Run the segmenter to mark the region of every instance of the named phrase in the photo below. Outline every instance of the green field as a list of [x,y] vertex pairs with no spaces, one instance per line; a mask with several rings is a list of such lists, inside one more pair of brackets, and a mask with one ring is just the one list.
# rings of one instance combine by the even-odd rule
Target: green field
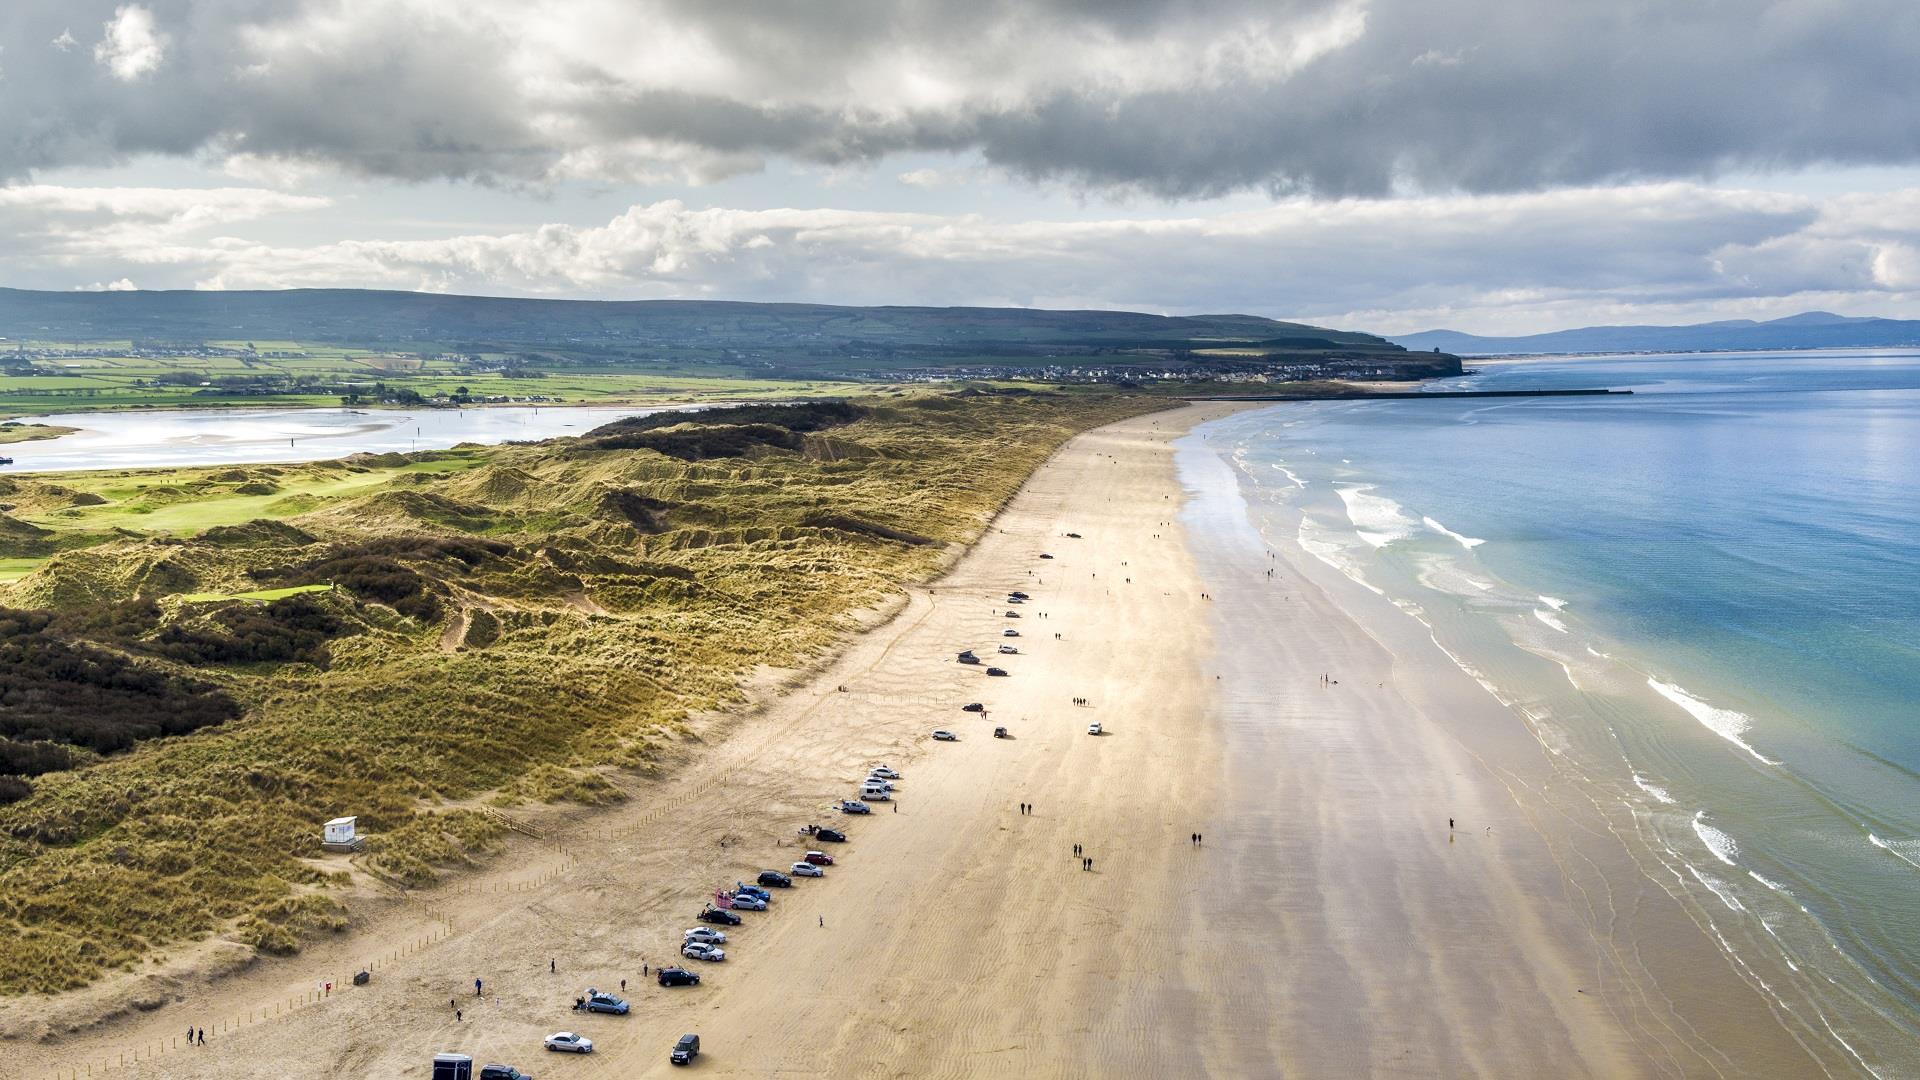
[[[440,356],[280,341],[251,343],[253,351],[242,355],[138,356],[126,340],[73,344],[23,343],[23,351],[39,350],[28,374],[17,364],[0,375],[0,415],[22,416],[136,407],[337,406],[346,392],[367,393],[377,383],[429,399],[463,392],[472,400],[540,398],[566,404],[637,404],[664,401],[802,398],[846,393],[847,385],[830,379],[776,379],[749,377],[745,367],[724,364],[596,365],[558,357],[515,364],[522,378],[491,370],[511,359],[504,353],[469,354],[473,360],[456,360]],[[208,342],[208,349],[246,349],[248,342]]]

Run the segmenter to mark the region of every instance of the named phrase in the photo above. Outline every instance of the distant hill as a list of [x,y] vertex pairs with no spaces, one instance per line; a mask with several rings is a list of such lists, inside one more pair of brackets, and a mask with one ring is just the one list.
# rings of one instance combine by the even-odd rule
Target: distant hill
[[1770,321],[1733,320],[1682,326],[1599,326],[1517,337],[1487,337],[1446,330],[1436,330],[1390,338],[1396,343],[1416,351],[1436,348],[1458,354],[1657,352],[1920,346],[1920,321],[1847,317],[1825,312],[1809,312]]

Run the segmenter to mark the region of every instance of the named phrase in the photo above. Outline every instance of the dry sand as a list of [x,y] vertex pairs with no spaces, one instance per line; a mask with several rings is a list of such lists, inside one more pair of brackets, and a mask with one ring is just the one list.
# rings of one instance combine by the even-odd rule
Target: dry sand
[[[553,1077],[624,1077],[667,1072],[666,1051],[683,1030],[702,1034],[702,1072],[742,1076],[1289,1075],[1800,1075],[1810,1064],[1685,920],[1645,915],[1659,895],[1604,874],[1532,798],[1540,750],[1456,670],[1351,613],[1357,602],[1288,553],[1264,563],[1257,536],[1209,503],[1184,527],[1170,438],[1227,406],[1212,405],[1125,422],[1079,437],[1042,469],[956,568],[806,681],[751,714],[714,723],[668,781],[635,783],[632,802],[606,811],[549,811],[551,829],[458,890],[370,914],[356,935],[221,981],[165,983],[184,1000],[88,1034],[3,1047],[17,1075],[47,1075],[289,997],[449,923],[451,936],[376,967],[374,983],[117,1072],[142,1077],[426,1076],[433,1052],[455,1049]],[[703,987],[664,991],[640,973],[667,960],[711,890],[800,857],[796,828],[811,821],[849,829],[824,880],[803,880],[731,933],[724,964],[697,964]],[[845,820],[825,809],[879,761],[901,770],[899,807]],[[1649,945],[1686,960],[1689,1005],[1679,1010],[1649,992],[1633,950]],[[581,1017],[568,1006],[589,985],[613,990],[627,978],[635,1015]],[[953,662],[961,647],[989,654],[1002,642],[1019,645],[1003,680]],[[591,1058],[542,1054],[539,1039],[561,1028],[585,1032],[600,1046]],[[1618,887],[1638,914],[1592,900],[1593,881]],[[1003,617],[1008,589],[1033,593],[1017,620]],[[1641,927],[1626,946],[1598,911]],[[958,730],[960,743],[930,742],[933,727]]]

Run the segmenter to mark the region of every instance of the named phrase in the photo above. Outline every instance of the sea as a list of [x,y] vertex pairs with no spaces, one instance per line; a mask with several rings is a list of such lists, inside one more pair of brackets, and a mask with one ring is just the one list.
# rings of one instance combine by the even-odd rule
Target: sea
[[1643,872],[1674,896],[1803,1041],[1818,1042],[1861,1075],[1920,1078],[1920,350],[1609,356],[1475,361],[1469,375],[1432,384],[1431,390],[1624,389],[1633,395],[1290,403],[1235,415],[1195,431],[1232,465],[1255,525],[1273,545],[1291,544],[1389,599],[1535,734],[1556,767],[1609,814]]

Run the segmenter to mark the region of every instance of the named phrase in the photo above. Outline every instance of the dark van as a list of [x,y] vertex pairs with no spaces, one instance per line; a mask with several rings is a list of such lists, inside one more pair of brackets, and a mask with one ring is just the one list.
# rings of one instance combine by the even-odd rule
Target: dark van
[[670,1062],[675,1065],[689,1065],[699,1053],[700,1047],[700,1040],[698,1034],[683,1034],[675,1044],[670,1055]]

